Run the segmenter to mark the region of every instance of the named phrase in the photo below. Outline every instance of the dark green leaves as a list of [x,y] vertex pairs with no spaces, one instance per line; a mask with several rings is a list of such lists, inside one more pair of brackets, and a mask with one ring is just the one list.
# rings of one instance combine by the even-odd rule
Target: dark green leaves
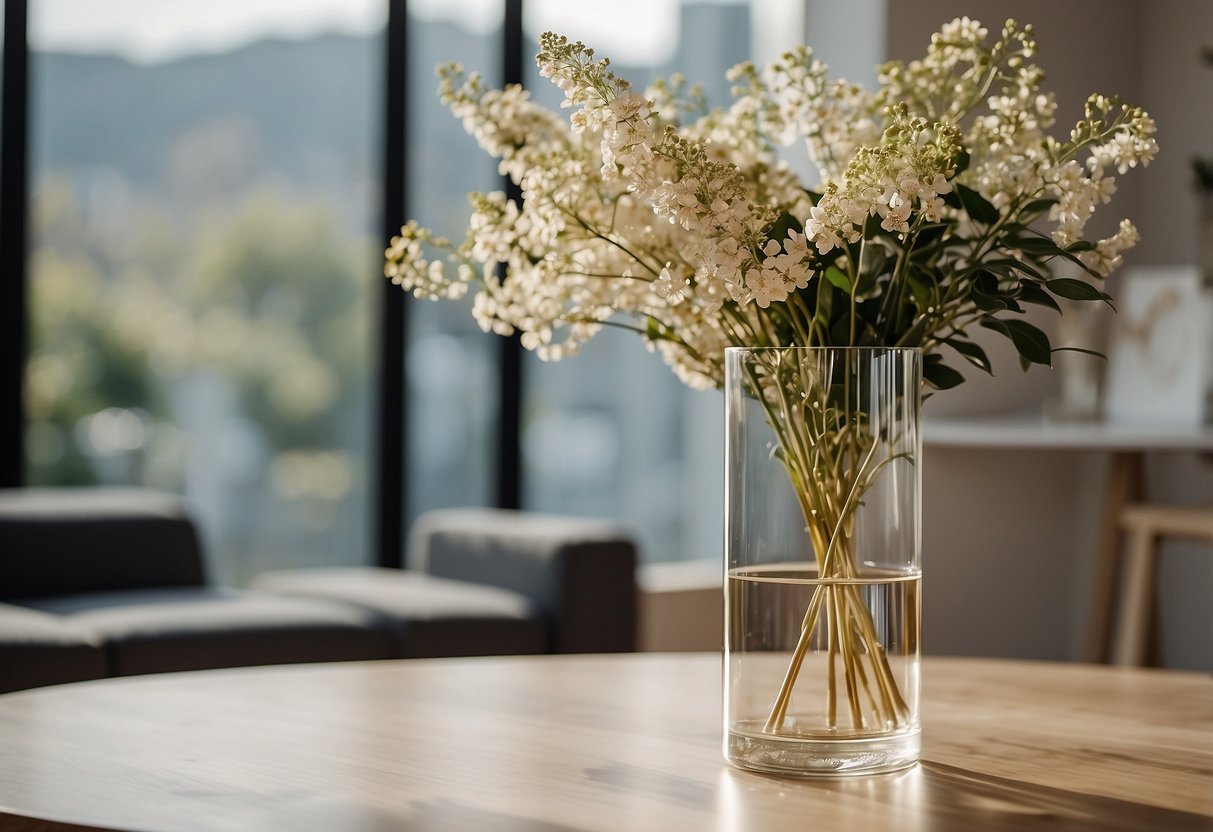
[[1005,245],[1017,249],[1034,261],[1041,262],[1060,257],[1078,266],[1094,277],[1102,279],[1102,275],[1095,271],[1080,259],[1076,254],[1094,249],[1094,244],[1084,240],[1078,241],[1064,248],[1060,247],[1049,237],[1023,230],[1009,237]]
[[959,199],[965,211],[973,221],[989,225],[996,223],[1000,216],[998,210],[987,200],[977,192],[963,185],[956,184],[955,189]]
[[1037,327],[1017,319],[1000,319],[988,317],[981,320],[981,326],[999,332],[1010,339],[1021,357],[1026,362],[1051,366],[1051,358],[1052,350],[1047,335]]
[[1060,297],[1073,300],[1101,300],[1111,305],[1111,297],[1085,281],[1072,278],[1056,278],[1045,281],[1045,285],[1049,291]]
[[1058,201],[1052,198],[1045,198],[1031,201],[1018,210],[1018,214],[1019,222],[1025,225],[1030,223],[1041,216]]
[[1053,352],[1059,352],[1064,351],[1080,353],[1100,358],[1106,360],[1106,356],[1102,353],[1094,350],[1075,346],[1068,346],[1064,347],[1054,348]]
[[915,304],[920,311],[925,311],[936,303],[936,288],[929,274],[921,272],[916,269],[911,269],[905,277]]
[[953,337],[944,339],[944,343],[949,345],[975,366],[989,374],[993,374],[991,362],[983,348],[978,344]]
[[1011,257],[989,259],[981,262],[979,267],[1004,277],[1015,277],[1019,274],[1025,274],[1034,278],[1043,279],[1043,273],[1029,264]]
[[862,246],[860,264],[860,274],[855,287],[855,294],[862,296],[867,294],[875,288],[889,260],[887,250],[881,245],[876,243]]
[[955,164],[953,177],[957,176],[967,170],[970,165],[971,157],[967,150],[962,150],[955,158]]
[[1063,252],[1050,238],[1032,235],[1026,235],[1013,242],[1015,246],[1025,254],[1037,259],[1058,256]]
[[985,271],[980,271],[974,276],[970,292],[970,298],[978,309],[989,312],[1002,310],[1017,311],[1023,311],[1014,298],[1015,289],[1000,289],[999,280],[995,275]]
[[923,369],[923,377],[929,385],[938,390],[950,389],[959,385],[965,380],[963,375],[956,370],[943,364],[942,357],[937,354],[930,354],[925,357]]
[[1020,284],[1018,295],[1018,299],[1023,302],[1049,307],[1059,313],[1063,312],[1055,299],[1046,291],[1038,285],[1030,282],[1025,282]]

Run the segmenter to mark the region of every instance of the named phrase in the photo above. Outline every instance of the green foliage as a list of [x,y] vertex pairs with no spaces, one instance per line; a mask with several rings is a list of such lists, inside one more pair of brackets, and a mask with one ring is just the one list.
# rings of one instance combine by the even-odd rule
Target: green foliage
[[[1091,283],[1073,277],[1052,277],[1052,264],[1059,260],[1085,268],[1076,255],[1091,245],[1081,242],[1064,249],[1029,226],[1056,202],[1052,199],[1030,199],[1001,212],[972,189],[960,186],[949,196],[971,221],[991,227],[977,243],[956,234],[959,218],[920,225],[904,241],[869,221],[863,239],[824,258],[829,265],[797,295],[833,345],[922,347],[929,352],[923,373],[929,386],[942,390],[961,384],[965,377],[946,362],[946,353],[932,352],[944,346],[965,362],[991,375],[995,369],[985,350],[964,334],[975,324],[1008,339],[1025,367],[1034,364],[1050,366],[1053,349],[1045,332],[1023,319],[1027,306],[1043,306],[1061,313],[1058,300],[1111,302],[1110,296]],[[783,343],[797,343],[790,321],[778,330]],[[971,262],[957,267],[961,255],[969,255]],[[850,278],[855,263],[859,264],[857,281]]]
[[27,377],[27,417],[38,432],[60,436],[61,455],[32,465],[31,480],[47,484],[91,483],[97,475],[72,437],[82,419],[106,408],[136,409],[151,424],[178,422],[172,392],[176,386],[202,374],[219,375],[273,450],[339,447],[351,404],[363,400],[367,374],[366,284],[361,275],[371,271],[377,253],[372,246],[341,239],[328,212],[267,190],[193,225],[177,227],[157,223],[155,217],[134,217],[131,222],[144,232],[118,249],[79,220],[71,187],[62,181],[49,183],[39,194],[37,245],[32,254],[31,355]]

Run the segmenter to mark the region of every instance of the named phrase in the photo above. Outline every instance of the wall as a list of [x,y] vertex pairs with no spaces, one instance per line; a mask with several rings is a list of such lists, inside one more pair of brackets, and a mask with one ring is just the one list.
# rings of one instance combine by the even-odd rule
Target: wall
[[[1142,103],[1159,123],[1159,141],[1164,151],[1143,180],[1143,201],[1138,215],[1143,241],[1138,255],[1141,262],[1173,264],[1196,263],[1198,201],[1191,184],[1190,161],[1194,155],[1213,156],[1213,67],[1201,67],[1198,55],[1200,49],[1213,47],[1213,5],[1207,0],[1170,0],[1142,5]],[[1175,666],[1213,669],[1213,606],[1208,601],[1213,592],[1213,558],[1208,546],[1172,543],[1163,547],[1159,574],[1164,660]],[[1149,472],[1151,487],[1158,500],[1180,504],[1213,503],[1213,458],[1189,457],[1152,459]]]
[[[925,646],[933,653],[1001,655],[1051,659],[1077,659],[1085,622],[1087,584],[1106,456],[1098,454],[949,450],[928,449],[924,473]],[[1049,75],[1048,86],[1057,93],[1059,125],[1080,117],[1083,99],[1091,92],[1115,93],[1146,108],[1158,120],[1161,155],[1149,169],[1129,173],[1093,231],[1105,234],[1121,216],[1132,216],[1144,238],[1129,263],[1193,263],[1196,245],[1196,202],[1187,181],[1187,160],[1196,152],[1213,153],[1213,71],[1201,70],[1196,59],[1200,45],[1213,45],[1213,17],[1208,0],[1113,0],[1105,2],[968,2],[929,0],[887,5],[886,44],[888,56],[907,60],[922,55],[931,33],[948,20],[968,13],[996,32],[1007,16],[1035,25],[1040,48],[1037,60]],[[1178,667],[1213,669],[1213,618],[1207,598],[1213,586],[1213,560],[1205,546],[1167,544],[1162,552],[1160,583],[1163,663]],[[965,415],[1014,410],[1037,411],[1057,389],[1056,373],[1038,369],[1022,376],[1008,349],[993,354],[999,378],[977,378],[928,402],[927,415]],[[1155,456],[1148,465],[1150,495],[1163,502],[1213,503],[1213,468],[1193,456]]]

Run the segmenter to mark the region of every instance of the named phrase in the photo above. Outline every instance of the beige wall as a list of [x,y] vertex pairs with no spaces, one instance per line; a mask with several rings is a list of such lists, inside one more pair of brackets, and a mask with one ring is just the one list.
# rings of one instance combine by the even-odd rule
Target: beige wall
[[[1192,263],[1197,257],[1197,197],[1191,186],[1190,161],[1193,155],[1213,156],[1213,69],[1199,65],[1199,49],[1213,47],[1213,3],[1208,0],[1169,0],[1141,4],[1142,103],[1158,122],[1162,154],[1143,179],[1142,204],[1136,214],[1143,238],[1138,262],[1168,264]],[[1213,551],[1195,544],[1169,544],[1164,547],[1159,578],[1165,655],[1178,666],[1213,670]],[[1150,468],[1151,487],[1158,500],[1182,504],[1213,503],[1213,458],[1190,457],[1153,459]]]
[[[928,449],[924,472],[924,643],[930,652],[1077,659],[1087,601],[1087,582],[1106,456],[1095,454]],[[920,0],[887,4],[886,45],[889,57],[908,59],[921,55],[931,33],[943,22],[967,13],[995,30],[1007,16],[1035,25],[1041,50],[1038,57],[1059,100],[1059,124],[1080,117],[1083,99],[1091,92],[1115,93],[1147,108],[1159,123],[1160,158],[1148,170],[1130,172],[1095,232],[1107,231],[1121,216],[1132,216],[1144,238],[1131,263],[1193,263],[1196,241],[1196,202],[1188,183],[1187,162],[1195,151],[1213,155],[1213,71],[1203,70],[1196,59],[1200,45],[1213,45],[1213,4],[1206,0],[1085,0],[1081,2]],[[1160,574],[1165,661],[1169,665],[1213,669],[1213,558],[1206,548],[1170,544],[1164,548]],[[928,402],[927,414],[974,414],[1011,410],[1036,410],[1056,389],[1056,373],[1038,369],[1022,376],[1008,350],[1000,347],[992,357],[1000,371],[996,379],[977,378]],[[1156,456],[1149,463],[1150,490],[1155,499],[1179,503],[1213,503],[1213,467],[1195,456]]]

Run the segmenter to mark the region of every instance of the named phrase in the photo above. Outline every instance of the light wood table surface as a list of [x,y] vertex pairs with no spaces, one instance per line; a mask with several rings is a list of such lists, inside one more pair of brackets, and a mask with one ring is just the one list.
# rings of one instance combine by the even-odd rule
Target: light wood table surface
[[122,829],[144,832],[250,830],[448,830],[565,832],[569,830],[831,830],[897,832],[912,830],[1213,830],[1213,678],[1198,673],[1076,665],[933,658],[924,662],[924,762],[892,775],[811,780],[782,779],[732,769],[720,757],[720,658],[712,654],[426,660],[248,669],[98,681],[0,696],[0,830]]

